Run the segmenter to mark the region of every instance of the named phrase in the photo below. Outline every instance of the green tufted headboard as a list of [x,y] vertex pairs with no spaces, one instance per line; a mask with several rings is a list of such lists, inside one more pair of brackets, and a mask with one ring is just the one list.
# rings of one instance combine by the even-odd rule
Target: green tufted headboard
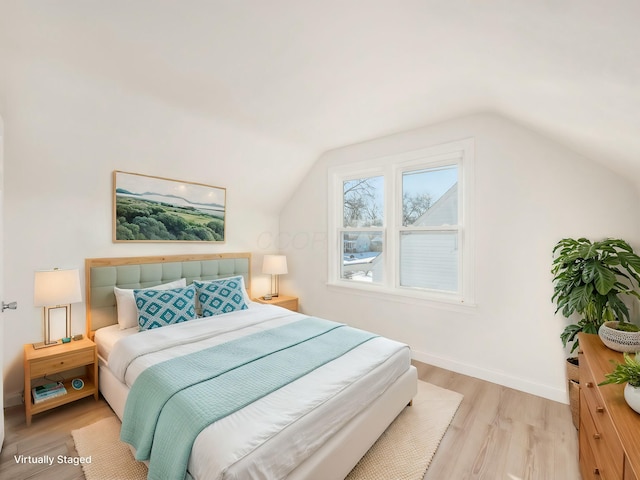
[[126,288],[145,288],[186,277],[188,285],[194,280],[210,280],[239,275],[243,276],[248,294],[250,295],[251,267],[251,253],[224,253],[222,254],[201,254],[161,256],[106,258],[90,258],[85,260],[86,290],[86,331],[89,338],[93,338],[95,330],[117,323],[116,302],[113,287]]

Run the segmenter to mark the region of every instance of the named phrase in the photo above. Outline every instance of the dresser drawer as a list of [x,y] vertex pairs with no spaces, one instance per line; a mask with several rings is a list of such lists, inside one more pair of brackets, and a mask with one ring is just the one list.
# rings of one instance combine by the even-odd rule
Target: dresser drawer
[[95,361],[95,351],[93,347],[75,351],[50,357],[46,357],[39,359],[33,359],[30,363],[31,373],[30,371],[31,378],[35,378],[42,377],[46,375],[63,371],[89,364]]
[[[587,334],[581,331],[578,335],[580,350],[579,354],[580,388],[580,425],[579,440],[581,472],[584,478],[604,478],[616,480],[640,480],[640,416],[629,407],[624,398],[624,386],[615,384],[598,386],[614,368],[614,363],[624,362],[623,354],[607,348],[596,334]],[[596,468],[600,477],[593,475]]]
[[602,480],[603,478],[600,474],[600,470],[588,440],[586,431],[587,429],[582,422],[579,429],[579,455],[580,469],[582,477],[582,480]]
[[624,475],[623,480],[638,480],[636,475],[633,470],[633,469],[630,464],[627,457],[625,455],[624,470]]
[[624,451],[608,416],[604,413],[598,413],[585,406],[587,393],[583,393],[585,389],[581,388],[581,395],[580,422],[580,436],[581,452],[584,444],[587,443],[592,453],[595,460],[595,468],[590,468],[591,472],[597,472],[598,476],[586,478],[621,479],[623,473]]
[[602,438],[607,440],[607,444],[612,456],[614,457],[620,473],[619,478],[622,478],[622,464],[624,457],[624,451],[610,417],[608,410],[608,405],[604,401],[599,388],[593,375],[589,368],[580,368],[581,400],[580,410],[589,410],[596,433]]
[[604,413],[605,405],[598,388],[596,380],[594,379],[591,371],[583,360],[583,368],[580,368],[580,380],[581,392],[584,396],[584,401],[587,403],[580,406],[587,408],[593,412]]

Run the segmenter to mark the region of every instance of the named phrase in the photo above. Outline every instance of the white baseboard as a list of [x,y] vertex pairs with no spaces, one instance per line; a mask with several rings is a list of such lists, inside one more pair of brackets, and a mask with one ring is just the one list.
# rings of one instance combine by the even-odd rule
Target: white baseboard
[[527,381],[499,372],[483,369],[476,366],[458,362],[450,359],[436,356],[423,352],[412,350],[412,356],[415,360],[459,373],[477,378],[538,396],[565,404],[569,404],[569,399],[567,389],[560,389],[547,385]]
[[6,393],[4,397],[4,406],[5,408],[17,406],[23,404],[23,395],[21,391],[18,392]]

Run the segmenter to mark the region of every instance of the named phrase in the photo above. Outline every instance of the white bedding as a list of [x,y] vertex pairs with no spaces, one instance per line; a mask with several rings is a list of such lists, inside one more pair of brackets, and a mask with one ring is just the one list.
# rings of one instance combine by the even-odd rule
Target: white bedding
[[[283,478],[368,404],[384,392],[410,365],[410,352],[406,345],[380,337],[365,343],[341,357],[235,413],[216,422],[201,433],[194,444],[189,464],[189,473],[196,479],[270,479]],[[101,329],[96,336],[101,356],[108,359],[108,368],[122,382],[130,387],[144,368],[177,355],[182,355],[252,333],[298,320],[305,316],[273,306],[252,304],[250,309],[207,319],[196,320],[176,325],[133,334],[126,331]],[[146,353],[168,343],[170,348],[155,353]]]
[[119,325],[115,324],[100,329],[96,331],[94,340],[97,345],[98,352],[98,356],[106,363],[111,351],[116,343],[121,339],[134,334],[139,333],[139,329],[137,327],[126,329],[120,329]]

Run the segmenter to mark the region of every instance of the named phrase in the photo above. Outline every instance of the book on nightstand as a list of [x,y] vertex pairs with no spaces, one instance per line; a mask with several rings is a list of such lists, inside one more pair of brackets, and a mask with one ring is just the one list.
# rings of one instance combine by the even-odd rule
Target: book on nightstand
[[53,383],[37,386],[32,389],[32,393],[34,404],[53,398],[61,396],[67,394],[67,391],[62,382]]

